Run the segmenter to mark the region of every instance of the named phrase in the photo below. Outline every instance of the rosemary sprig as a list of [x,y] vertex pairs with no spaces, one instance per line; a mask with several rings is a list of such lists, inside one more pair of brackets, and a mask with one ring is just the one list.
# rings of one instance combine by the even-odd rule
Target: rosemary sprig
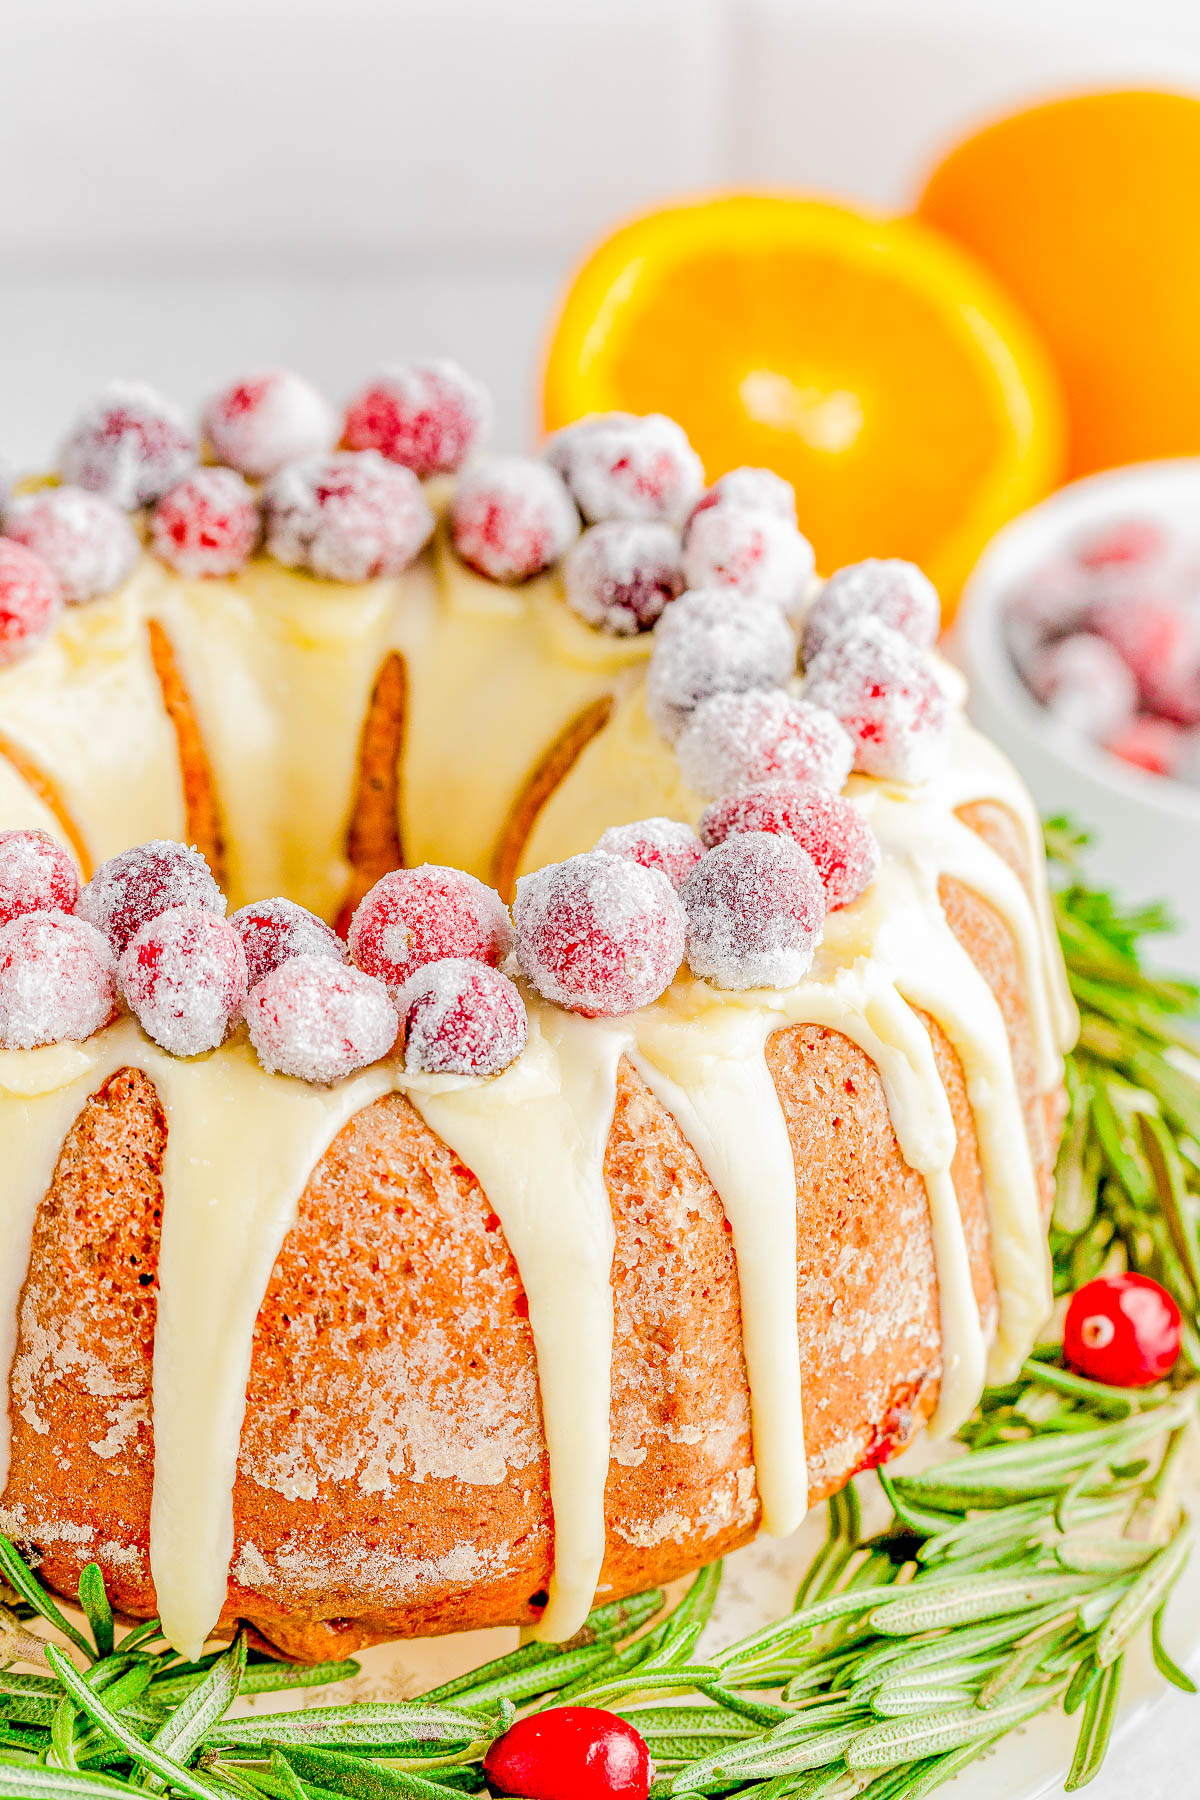
[[[829,1502],[827,1539],[802,1581],[792,1613],[711,1654],[702,1645],[721,1579],[719,1564],[703,1571],[671,1614],[658,1591],[598,1608],[569,1645],[529,1644],[410,1701],[228,1715],[234,1698],[340,1682],[358,1671],[353,1660],[305,1668],[237,1644],[188,1664],[165,1648],[157,1620],[118,1636],[98,1568],[84,1570],[79,1597],[90,1638],[64,1615],[11,1544],[0,1538],[0,1660],[44,1659],[39,1673],[0,1668],[0,1799],[60,1800],[159,1795],[225,1800],[445,1800],[482,1789],[485,1747],[521,1709],[575,1702],[611,1707],[637,1723],[658,1765],[655,1797],[711,1794],[757,1800],[816,1800],[853,1791],[868,1800],[921,1800],[1023,1722],[1059,1705],[1081,1726],[1068,1788],[1082,1787],[1099,1769],[1115,1720],[1125,1651],[1144,1632],[1163,1678],[1195,1692],[1163,1643],[1164,1608],[1188,1556],[1192,1530],[1174,1494],[1181,1444],[1194,1427],[1200,1384],[1185,1379],[1146,1390],[1111,1389],[1074,1375],[1045,1347],[1009,1386],[990,1390],[960,1436],[960,1454],[917,1475],[877,1475],[893,1514],[886,1531],[866,1541],[853,1485]],[[1166,926],[1159,909],[1130,912],[1073,879],[1056,894],[1057,920],[1084,1029],[1067,1071],[1069,1103],[1052,1236],[1056,1289],[1064,1293],[1107,1266],[1150,1272],[1174,1293],[1187,1325],[1185,1378],[1200,1371],[1200,1045],[1193,1021],[1199,995],[1188,983],[1147,974],[1138,960],[1141,937]],[[1080,839],[1060,820],[1046,828],[1050,853],[1069,868]],[[28,1625],[37,1619],[66,1640],[71,1653],[35,1638]]]

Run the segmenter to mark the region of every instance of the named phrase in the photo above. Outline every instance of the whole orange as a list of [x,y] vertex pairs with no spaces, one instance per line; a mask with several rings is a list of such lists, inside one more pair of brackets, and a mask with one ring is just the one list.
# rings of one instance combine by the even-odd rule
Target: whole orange
[[973,251],[1020,301],[1056,360],[1067,396],[1070,468],[1073,474],[1135,460],[1200,451],[1200,100],[1159,90],[1085,94],[1056,101],[998,120],[960,144],[933,170],[916,211]]

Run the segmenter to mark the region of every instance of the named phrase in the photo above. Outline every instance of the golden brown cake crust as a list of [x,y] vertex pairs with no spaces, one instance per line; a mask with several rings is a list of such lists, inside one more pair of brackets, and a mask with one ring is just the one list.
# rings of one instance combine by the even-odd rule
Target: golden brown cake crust
[[[311,1177],[258,1315],[234,1503],[235,1549],[225,1623],[242,1616],[282,1649],[306,1658],[340,1653],[373,1639],[531,1620],[543,1601],[552,1559],[552,1523],[533,1345],[519,1273],[481,1187],[401,1096],[377,1100],[346,1124]],[[147,1546],[153,1463],[150,1391],[164,1119],[150,1080],[125,1069],[85,1106],[65,1145],[35,1232],[14,1369],[12,1467],[4,1501],[4,1526],[39,1556],[48,1583],[71,1595],[86,1561],[99,1560],[119,1607],[138,1616],[155,1609]],[[630,1065],[623,1063],[604,1169],[615,1221],[613,1387],[602,1597],[614,1597],[681,1574],[753,1535],[757,1516],[735,1255],[721,1205],[691,1146]],[[937,1283],[924,1181],[902,1160],[878,1072],[862,1050],[832,1029],[798,1025],[775,1033],[767,1049],[797,1163],[798,1309],[810,1478],[815,1499],[902,1447],[933,1410],[941,1372]],[[1003,1007],[1041,1176],[1049,1186],[1051,1137],[1033,1077],[1032,1039],[1015,946],[1005,925],[976,895],[944,882],[946,915]],[[989,1322],[995,1306],[979,1160],[962,1071],[944,1034],[926,1018],[959,1136],[953,1174],[966,1226],[976,1297]],[[971,820],[991,840],[1006,822]]]

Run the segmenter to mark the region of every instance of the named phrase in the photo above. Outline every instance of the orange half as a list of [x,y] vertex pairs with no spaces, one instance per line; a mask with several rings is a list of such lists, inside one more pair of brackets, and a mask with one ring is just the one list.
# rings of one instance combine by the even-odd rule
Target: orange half
[[712,478],[741,463],[774,468],[796,487],[801,527],[812,540],[823,572],[868,556],[901,556],[921,564],[951,603],[980,550],[1001,523],[1054,486],[1062,456],[1061,409],[1054,375],[1030,327],[992,279],[968,256],[922,223],[878,218],[808,199],[741,195],[676,206],[635,220],[596,247],[572,281],[551,339],[545,372],[544,419],[550,430],[596,410],[662,411],[683,424]]

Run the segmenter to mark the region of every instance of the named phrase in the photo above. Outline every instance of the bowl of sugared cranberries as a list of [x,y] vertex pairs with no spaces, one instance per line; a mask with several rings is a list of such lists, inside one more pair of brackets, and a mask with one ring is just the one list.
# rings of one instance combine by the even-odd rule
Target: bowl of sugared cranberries
[[1044,815],[1063,814],[1093,835],[1086,859],[1090,878],[1135,900],[1164,899],[1183,933],[1164,942],[1162,956],[1200,970],[1200,459],[1179,459],[1106,471],[1069,485],[1005,527],[993,540],[967,584],[955,628],[955,646],[971,680],[970,712],[976,724],[1012,757]]

